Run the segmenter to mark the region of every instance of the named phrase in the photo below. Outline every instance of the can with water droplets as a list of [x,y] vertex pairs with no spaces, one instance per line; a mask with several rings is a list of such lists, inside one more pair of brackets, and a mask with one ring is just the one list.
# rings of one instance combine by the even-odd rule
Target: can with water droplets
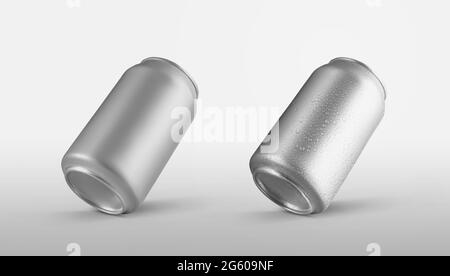
[[[384,115],[386,94],[384,86],[379,79],[365,64],[351,58],[337,58],[315,71],[280,118],[270,135],[256,151],[249,162],[255,184],[270,200],[289,211],[301,215],[320,213],[327,209],[371,136]],[[267,140],[276,145],[276,150],[267,151]]]
[[95,114],[64,156],[62,162],[62,168],[68,185],[81,199],[101,211],[110,214],[117,215],[134,211],[145,198],[171,156],[194,116],[198,89],[191,77],[180,67],[171,61],[160,58],[148,58],[127,70]]

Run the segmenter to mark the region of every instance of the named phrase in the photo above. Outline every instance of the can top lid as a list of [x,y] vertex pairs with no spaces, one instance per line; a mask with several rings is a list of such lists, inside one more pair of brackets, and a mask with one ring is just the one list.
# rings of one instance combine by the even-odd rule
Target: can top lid
[[161,61],[169,64],[177,69],[183,73],[191,82],[194,88],[195,92],[194,91],[196,100],[197,99],[199,95],[199,91],[198,86],[194,80],[189,73],[176,63],[168,59],[159,57],[150,57],[145,59],[141,62],[152,61]]
[[344,57],[339,57],[330,61],[330,63],[342,61],[345,62],[351,62],[359,65],[366,69],[370,74],[374,76],[381,86],[384,94],[384,98],[386,101],[387,96],[386,89],[384,85],[378,77],[370,67],[364,63],[358,60],[352,58]]

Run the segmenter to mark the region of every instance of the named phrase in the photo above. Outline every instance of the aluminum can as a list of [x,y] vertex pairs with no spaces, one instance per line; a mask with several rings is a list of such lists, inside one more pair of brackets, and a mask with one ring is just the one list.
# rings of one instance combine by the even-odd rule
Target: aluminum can
[[254,181],[263,194],[275,203],[291,212],[302,215],[308,215],[322,212],[327,209],[371,136],[384,115],[386,94],[384,87],[378,77],[364,64],[356,60],[348,58],[337,58],[316,70],[296,96],[270,133],[270,140],[278,139],[276,150],[268,151],[264,149],[263,144],[259,147],[250,160],[250,167]]
[[[64,156],[62,160],[62,167],[65,178],[69,186],[82,200],[105,213],[115,215],[133,212],[142,203],[174,151],[180,141],[173,135],[175,127],[180,126],[176,131],[182,136],[188,128],[194,116],[198,89],[191,77],[178,65],[168,60],[160,58],[149,58],[127,70]],[[179,119],[172,115],[178,107],[188,111],[192,118],[185,119],[185,123],[180,124]]]

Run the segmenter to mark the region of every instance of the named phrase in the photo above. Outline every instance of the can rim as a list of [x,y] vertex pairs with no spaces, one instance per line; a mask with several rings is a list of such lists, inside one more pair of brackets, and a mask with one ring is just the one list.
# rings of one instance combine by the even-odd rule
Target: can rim
[[[306,192],[295,183],[281,173],[273,169],[266,167],[261,168],[257,169],[253,172],[253,180],[257,187],[267,198],[287,211],[299,215],[311,215],[315,213],[315,208],[311,199]],[[266,184],[261,180],[259,176],[265,174],[272,176],[281,180],[296,192],[298,197],[299,195],[305,202],[308,206],[307,208],[303,208],[290,202],[281,196],[276,196],[270,192],[267,188]]]
[[368,65],[356,59],[347,57],[339,57],[331,60],[330,63],[332,63],[338,61],[351,62],[359,65],[366,69],[370,74],[374,76],[381,86],[383,91],[385,101],[387,99],[387,95],[386,88],[381,80]]
[[[89,170],[85,168],[81,167],[74,167],[67,169],[64,175],[67,183],[71,190],[80,198],[88,204],[102,212],[111,215],[120,215],[126,213],[126,207],[125,202],[120,194],[106,181],[101,177]],[[77,188],[75,184],[70,181],[69,176],[70,173],[80,173],[92,178],[99,184],[103,185],[107,189],[119,200],[121,207],[120,209],[114,210],[100,206],[100,205],[92,200],[86,195]]]
[[191,75],[182,67],[176,63],[168,59],[160,57],[150,57],[145,59],[141,62],[154,61],[161,61],[167,63],[182,72],[191,82],[194,88],[195,92],[195,98],[197,99],[199,96],[199,89],[197,84]]

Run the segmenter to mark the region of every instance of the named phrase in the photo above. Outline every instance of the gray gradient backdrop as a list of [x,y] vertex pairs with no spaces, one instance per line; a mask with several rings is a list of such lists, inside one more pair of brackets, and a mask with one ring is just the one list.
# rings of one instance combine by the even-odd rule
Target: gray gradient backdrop
[[[448,72],[450,62],[449,1],[363,0],[274,1],[264,0],[231,1],[193,0],[187,1],[163,0],[157,1],[65,0],[33,1],[3,1],[0,5],[0,72],[1,76],[0,127],[0,255],[50,254],[67,255],[66,244],[73,242],[80,244],[83,254],[207,255],[212,254],[239,255],[339,255],[346,254],[367,255],[366,246],[373,241],[381,246],[383,255],[411,254],[450,254],[450,140],[449,117],[450,86]],[[64,183],[59,160],[125,70],[147,56],[160,56],[172,59],[188,70],[197,81],[204,106],[225,107],[279,106],[283,110],[315,68],[338,56],[349,56],[368,63],[384,82],[388,90],[386,115],[328,212],[314,217],[300,217],[283,212],[264,197],[253,184],[247,162],[259,143],[183,143],[177,150],[140,210],[128,216],[112,217],[95,212],[76,197]]]

